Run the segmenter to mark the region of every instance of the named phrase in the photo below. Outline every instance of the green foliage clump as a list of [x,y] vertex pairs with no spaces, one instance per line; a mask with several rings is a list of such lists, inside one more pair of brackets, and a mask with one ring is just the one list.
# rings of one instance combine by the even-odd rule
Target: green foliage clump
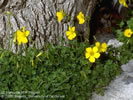
[[133,22],[132,24],[133,20],[133,16],[132,18],[133,12],[129,12],[129,16],[130,15],[127,21],[126,23],[125,21],[126,25],[125,26],[124,21],[121,21],[120,24],[120,29],[115,30],[116,34],[117,32],[116,36],[119,41],[123,43],[123,45],[121,47],[117,48],[118,53],[119,51],[120,60],[121,64],[125,64],[126,63],[131,59],[133,58],[133,36],[132,35],[133,33],[132,33],[130,37],[126,37],[124,34],[125,30],[128,29],[129,29],[133,32]]
[[[88,45],[82,42],[77,44],[76,41],[71,41],[69,46],[57,45],[49,44],[45,49],[42,54],[38,57],[36,56],[39,54],[40,50],[30,47],[25,51],[25,56],[22,56],[18,54],[13,54],[12,52],[3,50],[0,51],[0,92],[5,91],[40,91],[38,92],[40,93],[36,95],[41,95],[45,97],[46,99],[48,95],[51,96],[53,95],[64,96],[64,97],[59,99],[70,100],[85,100],[91,98],[93,92],[99,93],[103,95],[105,88],[109,83],[115,76],[120,74],[120,67],[116,60],[110,53],[106,54],[103,54],[100,59],[98,59],[96,63],[93,64],[89,63],[89,61],[85,59],[85,49]],[[53,98],[58,99],[60,98]]]
[[[27,47],[25,44],[29,42],[27,37],[18,36],[14,39],[18,42],[24,43],[23,45],[21,44],[18,45],[20,49],[17,53],[14,53],[10,50],[12,46],[13,42],[9,41],[9,50],[0,49],[0,98],[3,91],[15,92],[18,91],[21,93],[17,96],[21,96],[22,99],[28,98],[32,98],[32,99],[36,98],[44,100],[49,98],[55,100],[63,99],[68,100],[86,100],[91,99],[93,92],[103,95],[106,88],[109,84],[115,77],[121,73],[121,65],[126,63],[129,59],[133,58],[133,37],[128,38],[124,36],[122,27],[124,26],[124,22],[121,22],[120,25],[121,29],[116,30],[117,34],[117,38],[124,43],[121,47],[117,48],[113,48],[112,46],[107,47],[107,43],[100,43],[94,46],[89,44],[88,37],[85,37],[85,42],[78,42],[77,36],[79,35],[75,29],[75,26],[71,25],[69,26],[69,30],[65,32],[67,37],[70,41],[65,42],[63,37],[58,38],[61,41],[59,46],[51,43],[45,45],[44,49],[40,51],[34,47],[34,41],[29,40],[33,43],[33,47]],[[84,16],[80,11],[79,15],[79,22],[81,25],[80,21],[84,21],[88,19],[88,23],[90,21],[89,17],[81,17]],[[127,28],[133,30],[133,23],[132,25],[133,18],[127,21]],[[57,13],[60,22],[64,16],[63,10]],[[23,30],[19,30],[17,34],[21,33],[22,34],[26,35],[25,27],[23,27]],[[4,94],[3,98],[6,98],[8,95]],[[11,24],[10,26],[11,30],[12,28]],[[90,34],[88,30],[88,36]],[[31,92],[35,92],[32,95]]]

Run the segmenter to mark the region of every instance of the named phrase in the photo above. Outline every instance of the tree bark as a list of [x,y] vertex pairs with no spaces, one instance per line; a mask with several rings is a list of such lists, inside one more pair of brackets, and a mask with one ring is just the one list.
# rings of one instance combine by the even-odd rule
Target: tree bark
[[[83,34],[84,38],[87,34],[88,30],[88,26],[87,21],[85,24],[81,25],[79,25],[77,20],[75,20],[78,13],[81,11],[87,16],[91,16],[95,8],[97,0],[1,0],[0,3],[0,47],[4,48],[8,48],[8,38],[12,33],[8,24],[8,15],[7,17],[6,11],[9,11],[13,13],[13,16],[11,16],[10,20],[12,24],[12,26],[14,33],[17,29],[21,29],[24,25],[26,28],[26,30],[30,30],[30,36],[35,42],[36,47],[39,48],[39,49],[44,47],[45,43],[49,41],[50,42],[58,43],[59,42],[58,38],[59,36],[63,36],[66,39],[65,32],[70,24],[64,21],[63,21],[60,23],[57,21],[56,12],[62,9],[63,9],[65,13],[66,13],[70,16],[72,16],[72,18],[70,22],[74,20],[75,25],[78,32]],[[28,44],[30,45],[30,40]],[[12,47],[15,48],[15,46]]]

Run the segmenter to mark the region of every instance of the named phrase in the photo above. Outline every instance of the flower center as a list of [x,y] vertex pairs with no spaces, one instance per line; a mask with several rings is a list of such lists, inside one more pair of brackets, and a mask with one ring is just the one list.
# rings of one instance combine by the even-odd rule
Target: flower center
[[90,53],[90,56],[94,56],[94,52],[92,50]]

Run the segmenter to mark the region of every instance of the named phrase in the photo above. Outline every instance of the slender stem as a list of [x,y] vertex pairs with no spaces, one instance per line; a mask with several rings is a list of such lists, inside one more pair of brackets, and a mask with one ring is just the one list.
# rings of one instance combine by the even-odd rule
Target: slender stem
[[86,42],[89,43],[90,31],[90,19],[91,21],[90,16],[89,16],[87,17],[86,17],[88,24],[88,28],[87,37],[85,39]]
[[[13,29],[10,19],[11,15],[9,13],[8,18],[8,24],[11,31],[11,35],[13,35]],[[8,39],[9,40],[8,47],[10,51],[13,43],[13,41],[11,41],[10,37],[10,33]]]

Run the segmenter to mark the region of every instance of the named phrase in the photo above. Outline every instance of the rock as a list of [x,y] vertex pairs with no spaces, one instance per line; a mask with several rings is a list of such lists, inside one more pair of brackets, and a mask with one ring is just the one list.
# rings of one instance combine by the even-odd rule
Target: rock
[[133,60],[130,60],[129,63],[122,65],[121,67],[125,74],[127,74],[129,76],[133,77]]
[[118,41],[118,40],[114,38],[115,39],[110,39],[107,44],[109,45],[107,46],[111,45],[116,48],[117,48],[123,45],[123,43]]
[[97,41],[102,42],[100,43],[106,42],[108,46],[112,45],[113,47],[117,48],[123,45],[123,43],[118,41],[112,33],[102,33],[100,34],[96,34],[96,37]]
[[93,95],[93,99],[91,100],[133,100],[133,60],[131,60],[126,64],[121,66],[123,71],[123,72],[120,76],[116,77],[117,78],[113,80],[107,88],[107,90],[105,92],[104,96],[102,96],[95,94]]

